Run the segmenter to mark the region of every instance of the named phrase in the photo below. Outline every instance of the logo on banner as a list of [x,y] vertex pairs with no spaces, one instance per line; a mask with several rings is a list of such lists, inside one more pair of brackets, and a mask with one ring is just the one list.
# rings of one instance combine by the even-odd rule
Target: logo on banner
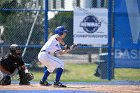
[[101,23],[98,19],[98,18],[93,15],[88,15],[90,16],[86,16],[80,24],[80,28],[81,26],[83,28],[85,32],[89,33],[93,33],[97,31],[101,25]]

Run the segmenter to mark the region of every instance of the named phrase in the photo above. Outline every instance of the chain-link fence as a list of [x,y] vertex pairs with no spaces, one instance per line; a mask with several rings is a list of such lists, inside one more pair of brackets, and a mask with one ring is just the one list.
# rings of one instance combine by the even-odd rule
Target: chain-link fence
[[26,63],[29,63],[35,59],[40,48],[41,44],[43,44],[44,36],[44,16],[45,12],[43,9],[43,0],[29,0],[31,1],[25,0],[2,0],[0,4],[0,15],[1,21],[0,19],[1,32],[1,36],[0,34],[1,40],[1,56],[5,55],[9,50],[9,45],[13,44],[15,43],[20,45],[23,49],[23,57]]
[[[5,47],[9,47],[10,44],[16,43],[22,46],[24,51],[23,50],[23,54],[24,60],[28,63],[30,63],[35,57],[36,59],[37,53],[38,53],[40,48],[44,43],[45,20],[45,0],[29,0],[31,1],[25,0],[3,0],[1,1],[0,12],[1,20],[0,24],[1,28],[1,55],[5,55],[6,51],[8,51],[9,50]],[[48,0],[49,9],[48,16],[48,37],[52,35],[53,34],[53,30],[59,25],[64,25],[70,32],[69,34],[64,41],[70,45],[74,44],[73,43],[73,9],[77,7],[84,11],[84,8],[101,7],[107,8],[107,0],[88,0],[90,1],[84,0],[70,0],[68,3],[67,0]],[[97,54],[98,50],[95,49]],[[87,51],[85,49],[83,53]]]
[[[53,33],[54,29],[58,26],[62,25],[66,27],[69,31],[69,33],[65,39],[64,40],[68,45],[72,45],[74,40],[73,39],[73,14],[74,16],[73,9],[78,8],[82,11],[86,13],[85,7],[86,8],[108,8],[108,0],[48,0],[48,3],[47,0],[1,0],[0,3],[0,29],[1,27],[0,44],[0,52],[1,56],[3,56],[7,53],[9,52],[9,46],[14,43],[19,44],[23,49],[23,60],[27,63],[32,65],[33,69],[37,69],[38,68],[35,68],[39,66],[37,56],[39,51],[41,47],[44,43],[44,38],[48,37],[49,38]],[[98,62],[101,62],[99,58],[101,53],[105,52],[106,53],[108,52],[107,48],[109,48],[107,44],[103,46],[101,45],[82,45],[81,43],[81,47],[77,48],[75,51],[71,51],[71,52],[59,58],[66,62],[83,63],[94,62],[98,64]],[[107,65],[105,65],[104,69],[107,69]],[[47,30],[47,36],[45,32],[45,31]],[[45,3],[47,4],[49,5],[45,5]]]

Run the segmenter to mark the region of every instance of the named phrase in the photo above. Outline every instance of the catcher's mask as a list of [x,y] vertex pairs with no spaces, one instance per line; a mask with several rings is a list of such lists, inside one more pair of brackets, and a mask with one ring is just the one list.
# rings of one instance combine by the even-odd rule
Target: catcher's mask
[[16,44],[12,44],[11,46],[10,44],[10,50],[11,54],[17,56],[21,56],[22,52],[20,46]]

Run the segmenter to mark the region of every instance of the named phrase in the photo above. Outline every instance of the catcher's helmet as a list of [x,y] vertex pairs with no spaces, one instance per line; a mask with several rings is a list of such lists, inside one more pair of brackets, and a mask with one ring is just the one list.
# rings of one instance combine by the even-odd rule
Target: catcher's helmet
[[[20,46],[16,44],[12,44],[11,46],[10,44],[10,51],[12,54],[16,54],[16,50],[21,50]],[[22,53],[18,53],[17,55],[21,54]]]
[[67,28],[66,30],[64,26],[58,26],[57,28],[56,26],[55,32],[54,30],[55,34],[62,35],[65,31],[67,33],[68,32]]

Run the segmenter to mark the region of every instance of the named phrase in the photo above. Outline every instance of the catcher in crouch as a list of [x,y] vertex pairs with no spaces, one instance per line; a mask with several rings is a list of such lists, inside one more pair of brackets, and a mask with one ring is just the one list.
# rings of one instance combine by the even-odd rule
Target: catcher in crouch
[[21,56],[22,52],[20,46],[16,44],[12,44],[10,47],[10,53],[0,59],[0,85],[10,85],[11,83],[11,77],[18,73],[19,75],[19,80],[20,80],[19,84],[22,85],[30,85],[30,82],[29,81],[33,79],[33,75],[30,73],[25,73],[25,65],[23,61]]

